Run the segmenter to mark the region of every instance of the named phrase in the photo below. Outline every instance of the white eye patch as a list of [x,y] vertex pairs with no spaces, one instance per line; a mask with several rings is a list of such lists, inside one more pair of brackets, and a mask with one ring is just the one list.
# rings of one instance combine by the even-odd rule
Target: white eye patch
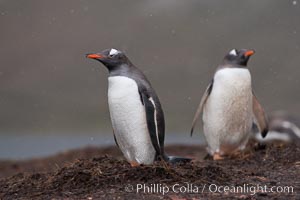
[[111,56],[115,55],[119,53],[119,51],[115,49],[111,49],[109,53],[110,57]]
[[232,49],[229,53],[230,55],[237,56],[237,52],[236,49]]

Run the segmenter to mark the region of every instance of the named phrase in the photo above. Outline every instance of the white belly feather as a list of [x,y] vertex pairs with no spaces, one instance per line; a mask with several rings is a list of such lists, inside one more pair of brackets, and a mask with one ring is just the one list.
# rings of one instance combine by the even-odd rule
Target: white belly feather
[[143,105],[141,102],[137,84],[134,80],[123,76],[116,76],[112,77],[109,77],[108,100],[110,113],[112,124],[117,142],[126,159],[130,162],[136,162],[146,164],[151,164],[155,157],[155,150],[152,144],[148,130],[147,126],[145,110]]
[[253,119],[252,102],[251,76],[248,69],[236,68],[224,68],[215,73],[213,88],[211,93],[204,107],[203,113],[204,133],[208,143],[210,155],[216,152],[220,152],[222,154],[229,154],[239,148],[243,149],[248,140]]

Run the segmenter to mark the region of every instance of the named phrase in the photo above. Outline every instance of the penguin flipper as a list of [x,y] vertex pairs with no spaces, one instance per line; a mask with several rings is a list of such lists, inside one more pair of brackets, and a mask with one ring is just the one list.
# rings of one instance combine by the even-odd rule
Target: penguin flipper
[[119,148],[119,147],[115,134],[113,129],[113,132],[114,140],[118,148]]
[[193,119],[191,131],[191,136],[192,136],[195,126],[198,120],[199,116],[202,111],[205,104],[212,90],[213,86],[213,84],[214,80],[212,80],[206,89],[204,94],[201,99],[200,103],[198,107],[194,117]]
[[157,120],[156,113],[157,113],[155,103],[152,97],[147,97],[149,96],[142,92],[140,93],[142,101],[142,102],[144,105],[146,115],[147,125],[152,143],[158,155],[162,155],[163,154],[162,149],[160,145],[159,134],[157,124],[158,124],[156,120]]
[[253,111],[258,127],[261,134],[263,138],[266,137],[266,136],[268,132],[268,123],[267,118],[265,112],[263,108],[254,94],[254,92],[252,92],[253,94]]

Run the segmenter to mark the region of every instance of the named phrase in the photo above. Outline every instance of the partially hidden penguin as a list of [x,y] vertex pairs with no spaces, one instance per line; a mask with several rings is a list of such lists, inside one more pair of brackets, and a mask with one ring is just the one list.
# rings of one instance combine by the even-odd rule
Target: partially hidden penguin
[[300,118],[292,115],[285,111],[274,111],[276,112],[269,113],[268,116],[269,131],[266,137],[264,138],[263,139],[256,125],[254,123],[252,130],[253,134],[253,138],[260,143],[272,143],[276,142],[283,143],[300,143]]
[[263,138],[268,134],[268,124],[266,115],[263,108],[256,97],[253,92],[251,81],[251,74],[247,67],[248,59],[254,54],[253,50],[242,49],[240,50],[233,49],[224,57],[223,61],[218,67],[213,77],[213,78],[202,97],[192,123],[191,135],[192,135],[194,128],[200,114],[202,113],[204,135],[208,145],[208,153],[212,156],[214,160],[224,159],[224,156],[230,156],[244,149],[251,135],[251,131],[253,123],[257,124],[259,131]]
[[152,163],[157,160],[164,160],[171,163],[184,162],[188,162],[192,159],[171,156],[167,156],[164,151],[165,126],[164,115],[158,96],[145,76],[138,68],[134,66],[124,53],[119,50],[113,49],[108,49],[98,53],[87,54],[86,57],[89,58],[94,59],[102,63],[109,70],[108,83],[108,100],[110,116],[113,129],[114,137],[116,143],[126,159],[132,166],[136,166],[143,164],[147,165]]

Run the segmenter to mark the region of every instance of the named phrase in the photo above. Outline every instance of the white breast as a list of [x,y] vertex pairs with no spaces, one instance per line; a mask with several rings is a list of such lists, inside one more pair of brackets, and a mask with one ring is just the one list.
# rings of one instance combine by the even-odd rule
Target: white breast
[[135,162],[146,164],[150,164],[153,162],[155,155],[155,151],[151,141],[147,126],[145,110],[140,98],[137,84],[134,80],[127,77],[121,76],[116,76],[112,77],[109,77],[108,100],[110,113],[112,124],[116,138],[118,144],[126,159],[130,162],[134,161]]
[[204,131],[211,153],[219,151],[225,153],[241,148],[247,142],[252,123],[252,100],[251,77],[249,70],[240,68],[224,68],[215,73],[213,88],[211,93],[204,107],[203,113]]

